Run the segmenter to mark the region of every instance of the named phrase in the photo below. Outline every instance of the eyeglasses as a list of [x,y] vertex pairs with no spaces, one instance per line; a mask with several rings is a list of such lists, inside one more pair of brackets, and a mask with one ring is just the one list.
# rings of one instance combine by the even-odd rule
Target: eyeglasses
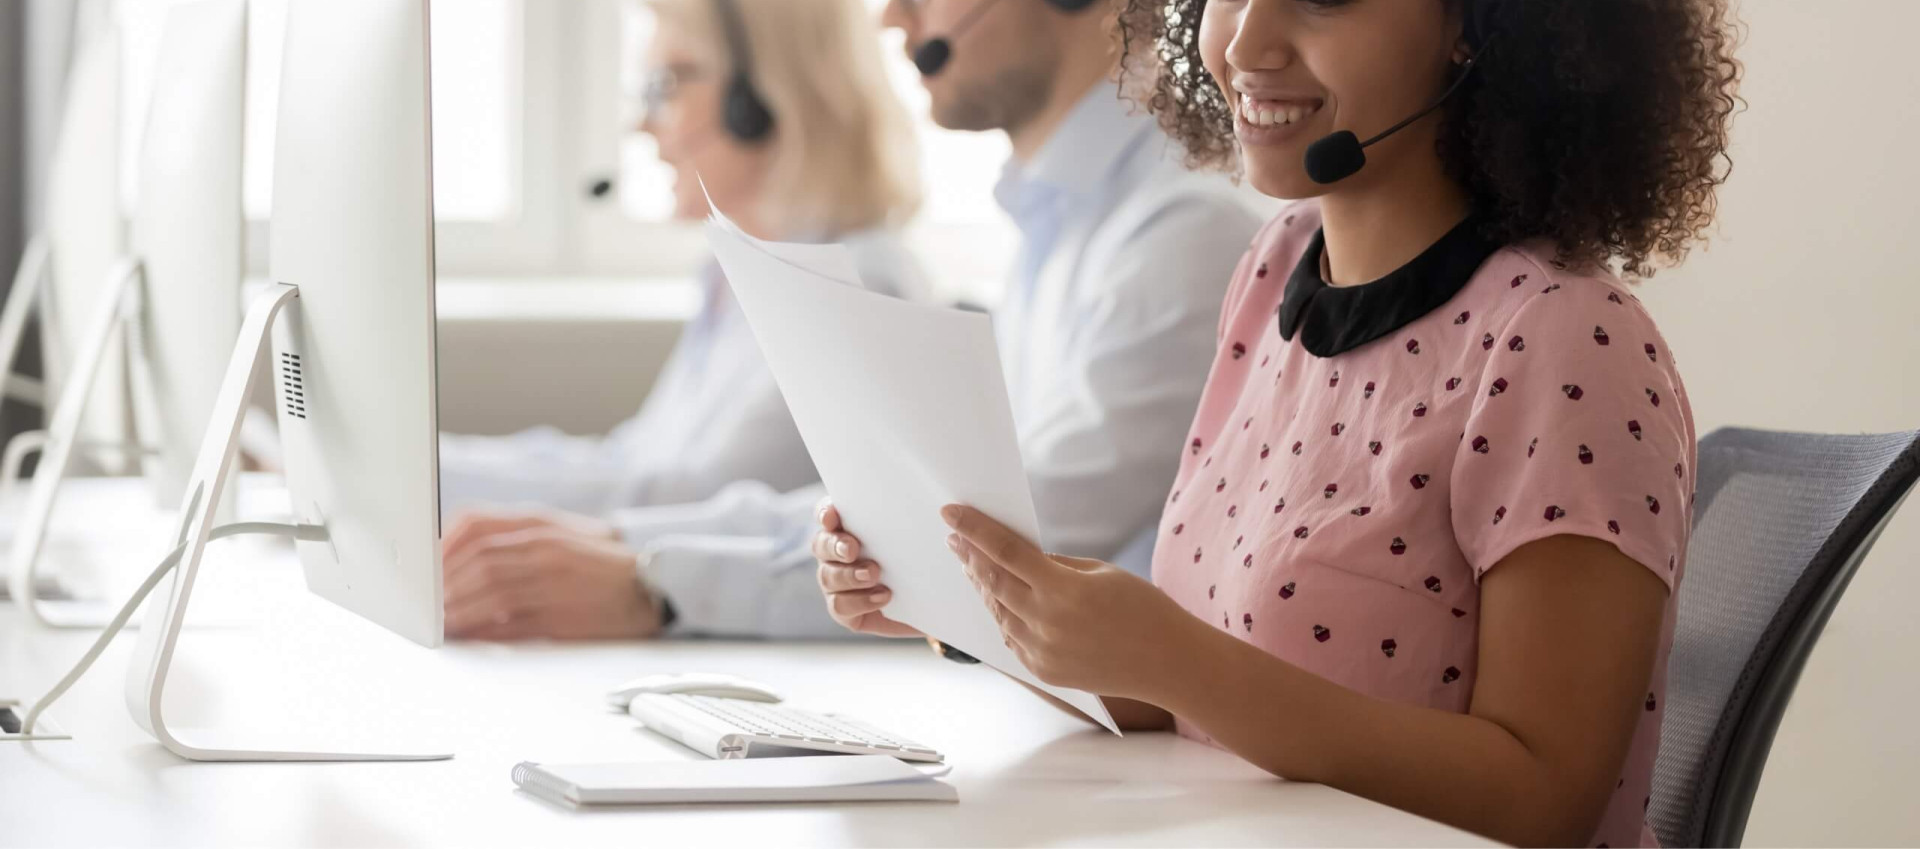
[[648,71],[644,77],[640,91],[640,117],[643,121],[660,118],[668,107],[679,97],[684,86],[703,80],[709,76],[707,70],[691,63],[675,63]]

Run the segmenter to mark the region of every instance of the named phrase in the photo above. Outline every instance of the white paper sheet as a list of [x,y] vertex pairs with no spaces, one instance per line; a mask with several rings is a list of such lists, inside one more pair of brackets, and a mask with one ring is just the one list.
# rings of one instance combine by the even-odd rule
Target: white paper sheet
[[849,532],[860,537],[866,555],[884,566],[884,580],[894,593],[886,614],[1072,705],[1119,733],[1097,695],[1040,683],[1002,642],[997,626],[944,540],[950,532],[937,511],[950,502],[974,506],[1029,539],[1039,539],[1036,514],[1021,459],[991,320],[985,315],[903,301],[859,288],[853,258],[843,246],[771,243],[744,234],[716,209],[707,225],[707,237]]

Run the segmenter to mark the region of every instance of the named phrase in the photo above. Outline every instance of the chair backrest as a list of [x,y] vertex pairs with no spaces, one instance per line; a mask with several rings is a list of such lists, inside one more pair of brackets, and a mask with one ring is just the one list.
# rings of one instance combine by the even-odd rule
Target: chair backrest
[[1693,534],[1680,593],[1661,739],[1647,818],[1665,846],[1738,846],[1773,737],[1801,671],[1821,631],[1861,561],[1920,474],[1920,432],[1848,436],[1721,429],[1700,442]]

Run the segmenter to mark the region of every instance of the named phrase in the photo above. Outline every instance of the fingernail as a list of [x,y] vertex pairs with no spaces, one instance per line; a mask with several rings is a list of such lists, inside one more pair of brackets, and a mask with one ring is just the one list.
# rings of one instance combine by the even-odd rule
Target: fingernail
[[849,556],[851,550],[849,544],[844,540],[836,541],[835,550],[837,556],[844,558]]
[[950,534],[946,539],[946,543],[950,550],[958,556],[962,553],[961,537],[956,534]]
[[865,582],[872,579],[872,573],[870,569],[857,569],[854,575],[857,581]]
[[957,527],[960,515],[960,508],[955,505],[948,505],[941,508],[940,514],[943,520],[951,527]]
[[869,598],[876,603],[883,603],[890,598],[890,590],[883,588],[874,590],[870,595]]

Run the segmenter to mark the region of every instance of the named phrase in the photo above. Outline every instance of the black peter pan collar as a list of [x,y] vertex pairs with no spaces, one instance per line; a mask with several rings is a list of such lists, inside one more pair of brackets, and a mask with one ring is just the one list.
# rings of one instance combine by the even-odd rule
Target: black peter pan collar
[[1278,313],[1279,333],[1290,342],[1298,332],[1302,347],[1321,359],[1341,354],[1388,335],[1443,305],[1462,289],[1497,247],[1478,236],[1477,219],[1471,215],[1408,263],[1372,283],[1339,288],[1326,284],[1321,275],[1325,231],[1317,231],[1290,275]]

